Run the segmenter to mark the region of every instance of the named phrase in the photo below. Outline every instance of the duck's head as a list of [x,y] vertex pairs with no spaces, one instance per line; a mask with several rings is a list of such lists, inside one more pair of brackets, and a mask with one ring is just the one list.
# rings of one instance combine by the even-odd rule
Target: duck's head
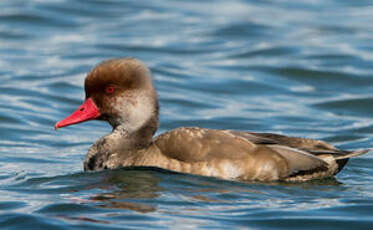
[[85,101],[77,110],[67,117],[55,124],[55,129],[95,119],[108,121],[114,129],[120,126],[125,132],[132,133],[149,126],[153,135],[156,130],[158,125],[158,104],[156,92],[152,84],[151,76],[149,69],[140,61],[133,58],[122,58],[120,59],[113,59],[105,61],[97,65],[87,76],[85,80],[85,91],[86,97]]

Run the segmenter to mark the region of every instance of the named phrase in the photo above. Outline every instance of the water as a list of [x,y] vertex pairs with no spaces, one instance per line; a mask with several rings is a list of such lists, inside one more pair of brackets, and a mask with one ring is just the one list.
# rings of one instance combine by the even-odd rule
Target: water
[[345,149],[371,148],[373,141],[373,79],[372,75],[373,47],[373,4],[369,1],[310,0],[304,1],[218,1],[191,1],[47,0],[6,0],[0,2],[0,226],[4,229],[225,229],[287,229],[291,228],[314,229],[371,229],[373,222],[373,155],[369,154],[352,160],[337,178],[298,184],[270,183],[241,183],[146,168],[87,173],[82,172],[82,164],[86,151],[96,139],[111,131],[107,124],[94,121],[54,131],[54,123],[72,112],[84,99],[83,85],[85,73],[102,60],[115,57],[134,56],[144,61],[151,69],[160,96],[161,112],[161,125],[158,133],[181,126],[193,126],[281,133],[289,135],[323,139]]

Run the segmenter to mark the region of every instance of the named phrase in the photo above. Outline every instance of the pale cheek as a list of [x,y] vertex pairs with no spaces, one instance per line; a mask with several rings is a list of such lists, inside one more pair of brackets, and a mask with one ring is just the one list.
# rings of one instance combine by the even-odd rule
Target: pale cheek
[[130,108],[128,107],[128,103],[121,97],[117,97],[119,98],[116,98],[110,102],[109,106],[111,109],[111,114],[113,114],[115,118],[120,120],[121,123],[126,122],[126,121],[128,118],[128,112],[127,112]]
[[113,106],[114,110],[113,112],[118,113],[118,117],[123,125],[125,125],[128,130],[131,131],[135,130],[139,128],[153,116],[153,106],[150,99],[142,95],[135,97],[127,97],[124,99],[123,97],[119,97],[112,103],[116,106]]
[[122,112],[120,113],[125,113],[128,109],[128,100],[124,100],[123,98],[118,98],[116,99],[114,104],[116,105],[115,108],[116,110]]
[[139,97],[137,103],[135,102],[136,103],[130,105],[131,109],[130,118],[131,116],[131,121],[135,124],[139,125],[140,126],[144,123],[153,115],[152,106],[148,98],[143,97]]

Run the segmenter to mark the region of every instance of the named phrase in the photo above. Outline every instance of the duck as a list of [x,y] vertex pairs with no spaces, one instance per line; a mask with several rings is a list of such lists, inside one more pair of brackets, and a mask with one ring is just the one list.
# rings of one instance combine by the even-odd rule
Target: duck
[[84,171],[95,171],[137,166],[159,168],[176,172],[239,181],[277,181],[300,182],[317,179],[332,177],[341,171],[350,158],[367,153],[370,149],[350,151],[341,150],[321,140],[287,136],[278,134],[231,130],[223,130],[195,127],[182,127],[171,130],[154,137],[159,125],[159,111],[158,96],[152,81],[151,73],[144,63],[137,59],[129,57],[106,60],[95,66],[86,76],[84,85],[85,89],[85,102],[70,115],[54,124],[56,130],[60,128],[91,120],[102,120],[108,122],[112,127],[112,132],[100,138],[89,148],[84,161]]

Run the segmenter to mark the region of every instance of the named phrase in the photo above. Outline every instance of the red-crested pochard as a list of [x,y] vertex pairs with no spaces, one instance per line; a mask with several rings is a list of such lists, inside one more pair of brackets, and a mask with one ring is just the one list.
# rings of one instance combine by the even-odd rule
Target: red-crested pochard
[[338,173],[344,166],[350,158],[366,153],[370,150],[346,151],[340,150],[329,144],[319,140],[291,137],[275,134],[212,129],[192,127],[183,127],[172,130],[153,138],[158,126],[158,104],[157,95],[152,83],[150,71],[142,62],[133,58],[110,59],[97,65],[87,76],[85,80],[85,88],[86,98],[84,103],[68,117],[56,123],[55,129],[94,119],[108,121],[113,128],[112,132],[96,141],[87,153],[84,163],[84,171],[111,169],[128,166],[150,166],[185,173],[216,177],[227,179],[269,181],[277,180],[292,181],[302,181],[330,177]]

